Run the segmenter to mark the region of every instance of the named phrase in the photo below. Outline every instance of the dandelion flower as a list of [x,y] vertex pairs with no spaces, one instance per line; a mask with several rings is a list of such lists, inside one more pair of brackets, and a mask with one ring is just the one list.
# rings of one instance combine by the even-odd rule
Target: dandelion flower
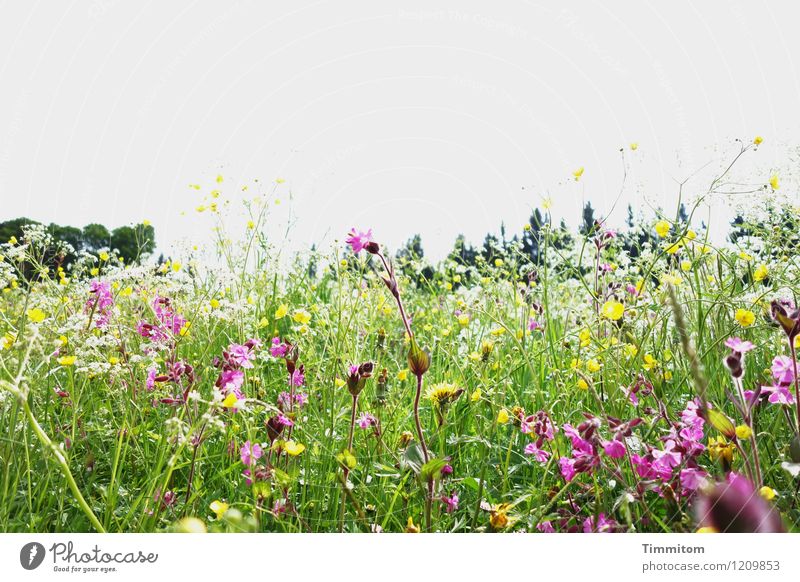
[[573,176],[575,180],[576,181],[580,180],[584,172],[584,167],[580,167],[574,171],[573,172]]
[[274,317],[277,319],[281,319],[287,315],[288,311],[288,307],[286,304],[282,304],[276,309]]
[[769,182],[770,185],[773,190],[777,190],[780,188],[780,184],[778,174],[774,174],[770,177]]

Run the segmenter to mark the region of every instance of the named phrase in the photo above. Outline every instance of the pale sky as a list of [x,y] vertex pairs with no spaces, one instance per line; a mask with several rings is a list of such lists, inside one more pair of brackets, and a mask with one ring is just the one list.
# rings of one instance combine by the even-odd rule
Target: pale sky
[[[180,238],[209,239],[208,218],[192,212],[223,174],[222,195],[242,198],[241,185],[280,179],[278,218],[285,218],[292,193],[293,247],[329,242],[353,226],[372,227],[380,240],[395,247],[418,231],[430,256],[442,257],[460,232],[477,244],[503,221],[515,233],[543,196],[552,195],[554,215],[576,223],[584,198],[604,213],[610,210],[622,180],[621,146],[629,163],[627,187],[611,221],[622,222],[627,204],[673,208],[677,183],[712,160],[709,173],[735,152],[734,139],[764,135],[764,145],[744,162],[751,181],[764,181],[779,169],[784,190],[796,187],[800,94],[798,4],[749,0],[690,2],[544,2],[406,1],[402,3],[310,1],[276,2],[32,1],[0,3],[0,220],[20,216],[78,226],[97,221],[112,227],[148,219],[154,224],[161,250]],[[578,183],[571,173],[582,165],[586,171]],[[717,220],[728,215],[722,207],[713,209]]]

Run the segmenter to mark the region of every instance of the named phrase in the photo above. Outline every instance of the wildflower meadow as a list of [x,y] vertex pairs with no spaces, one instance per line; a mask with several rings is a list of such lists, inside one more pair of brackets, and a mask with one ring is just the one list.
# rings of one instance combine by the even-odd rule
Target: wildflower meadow
[[[198,213],[214,220],[215,243],[188,247],[158,261],[153,253],[128,260],[114,246],[79,253],[40,225],[27,225],[0,248],[0,531],[9,532],[637,532],[787,532],[799,529],[800,415],[798,260],[800,212],[779,196],[780,180],[778,174],[751,188],[760,201],[758,218],[742,218],[716,238],[696,214],[704,194],[670,209],[632,215],[625,226],[596,217],[574,230],[552,219],[546,199],[530,219],[477,251],[461,240],[447,258],[433,265],[413,249],[389,249],[367,221],[339,234],[330,249],[289,252],[282,247],[283,229],[270,215],[282,184],[239,204],[227,203],[222,175],[212,186],[198,186]],[[752,155],[762,140],[755,137],[734,157]],[[710,194],[726,182],[727,170],[706,188]]]

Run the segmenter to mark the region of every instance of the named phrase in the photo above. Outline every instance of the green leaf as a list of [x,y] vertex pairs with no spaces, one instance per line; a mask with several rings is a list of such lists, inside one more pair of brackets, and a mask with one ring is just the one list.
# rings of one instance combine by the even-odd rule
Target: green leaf
[[421,467],[421,475],[423,480],[427,481],[432,479],[435,480],[441,478],[441,471],[444,466],[447,465],[447,461],[443,459],[431,459]]

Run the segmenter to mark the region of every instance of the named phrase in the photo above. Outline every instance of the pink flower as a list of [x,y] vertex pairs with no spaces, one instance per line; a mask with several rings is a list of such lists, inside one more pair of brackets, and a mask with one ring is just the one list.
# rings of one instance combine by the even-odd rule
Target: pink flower
[[550,521],[544,521],[537,524],[536,529],[541,532],[546,533],[555,533],[555,529]]
[[154,389],[156,380],[156,368],[149,368],[146,383],[146,387],[148,391],[152,391]]
[[737,337],[730,337],[725,342],[725,346],[729,348],[735,352],[742,354],[750,351],[756,348],[752,342],[743,340]]
[[345,242],[351,246],[354,253],[359,254],[361,250],[365,249],[367,245],[373,241],[373,234],[371,229],[365,232],[358,231],[353,227],[345,240]]
[[794,370],[793,363],[790,357],[786,356],[776,356],[773,360],[771,371],[776,382],[787,385],[792,383],[794,380]]
[[223,370],[220,375],[217,384],[224,394],[232,392],[239,398],[243,397],[243,394],[241,390],[244,380],[244,373],[240,370]]
[[586,518],[583,523],[583,529],[584,533],[590,533],[594,532],[599,533],[605,533],[612,532],[617,525],[615,520],[606,518],[605,513],[599,513],[597,521],[597,526],[595,529],[594,516],[590,516]]
[[576,460],[565,457],[561,457],[559,460],[560,470],[562,475],[567,482],[572,480],[576,473],[574,466]]
[[530,318],[528,324],[528,328],[530,331],[534,331],[539,330],[543,328],[543,326],[533,318]]
[[445,513],[452,513],[458,509],[459,499],[458,495],[454,492],[449,496],[442,496],[441,499],[444,505]]
[[269,350],[271,355],[276,358],[281,358],[285,357],[288,352],[289,348],[287,344],[281,342],[280,338],[276,337],[272,339],[272,344]]
[[291,385],[297,387],[302,387],[305,382],[305,378],[304,374],[300,368],[293,370],[291,377]]
[[707,474],[701,469],[688,467],[684,469],[680,472],[680,481],[683,488],[693,492],[705,483]]
[[794,398],[788,387],[783,385],[779,386],[761,386],[761,394],[770,394],[768,401],[774,404],[779,404],[794,405]]
[[357,421],[358,426],[363,429],[367,429],[373,426],[377,426],[377,419],[371,414],[367,412],[363,412],[360,416]]
[[239,367],[247,369],[253,368],[253,365],[251,361],[255,355],[250,348],[244,345],[236,344],[231,344],[228,349],[227,354],[227,360],[232,364]]
[[548,459],[550,457],[550,453],[537,447],[536,443],[534,442],[527,444],[524,450],[526,455],[532,455],[537,462],[541,463],[545,463]]
[[242,446],[240,450],[240,455],[242,463],[248,466],[252,465],[254,461],[259,459],[263,454],[263,450],[259,444],[252,444],[248,439]]
[[621,441],[614,439],[616,440],[607,441],[603,443],[603,449],[606,455],[612,458],[618,459],[624,457],[626,452],[626,449],[624,445]]

